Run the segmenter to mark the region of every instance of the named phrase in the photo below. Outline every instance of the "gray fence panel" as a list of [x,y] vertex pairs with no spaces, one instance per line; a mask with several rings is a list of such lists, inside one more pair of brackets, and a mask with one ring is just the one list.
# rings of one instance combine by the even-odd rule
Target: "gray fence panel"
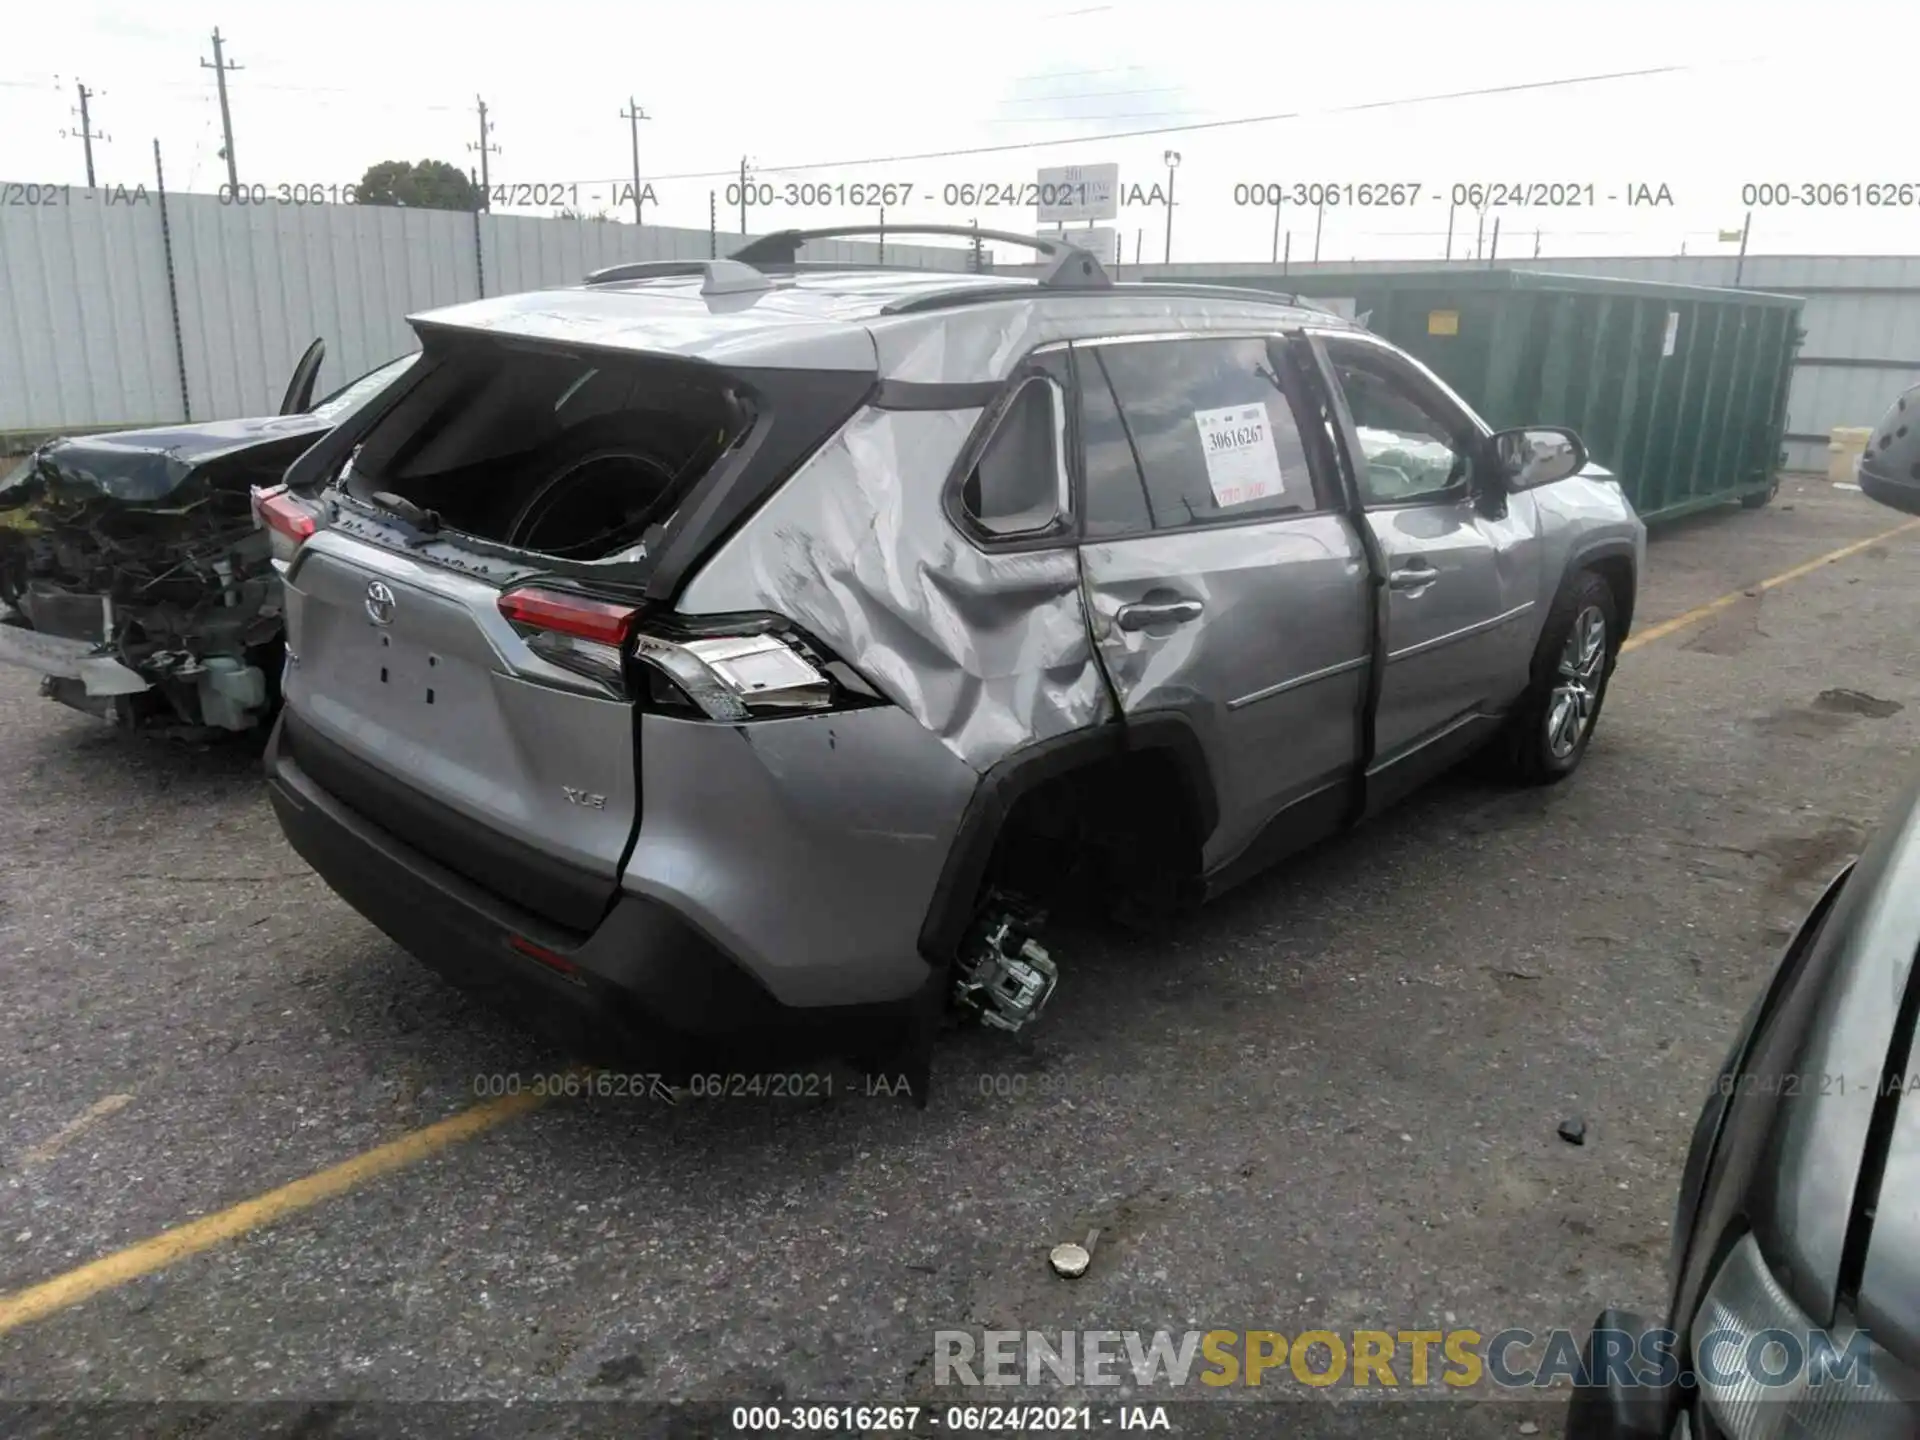
[[96,426],[130,420],[172,420],[180,417],[178,371],[174,356],[158,205],[149,202],[108,205],[98,196],[94,202],[0,207],[0,431],[34,428],[48,415],[61,425]]
[[[65,192],[63,204],[0,209],[0,436],[172,423],[188,418],[182,399],[182,367],[191,419],[270,414],[278,405],[295,361],[316,336],[327,344],[318,390],[323,394],[418,344],[405,318],[486,295],[579,284],[592,270],[634,260],[699,260],[736,251],[746,238],[734,233],[600,221],[346,205],[232,204],[207,194],[169,194],[167,202],[179,312],[177,347],[159,205],[151,190],[141,203],[113,204],[108,193]],[[971,260],[964,240],[941,246],[885,245],[887,263],[964,271]],[[870,264],[881,256],[877,241],[832,241],[808,246],[805,259]]]

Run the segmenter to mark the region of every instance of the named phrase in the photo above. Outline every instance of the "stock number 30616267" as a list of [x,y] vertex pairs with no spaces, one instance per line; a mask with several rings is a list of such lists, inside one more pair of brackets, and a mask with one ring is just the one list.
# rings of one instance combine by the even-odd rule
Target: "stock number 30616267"
[[359,187],[353,183],[296,182],[272,184],[254,182],[220,185],[217,192],[220,203],[226,205],[265,205],[354,204],[359,202]]

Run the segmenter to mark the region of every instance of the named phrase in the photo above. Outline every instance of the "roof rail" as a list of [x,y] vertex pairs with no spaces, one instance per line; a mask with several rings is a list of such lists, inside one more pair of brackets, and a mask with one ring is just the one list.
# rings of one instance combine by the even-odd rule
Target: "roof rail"
[[[1237,300],[1324,313],[1331,318],[1343,318],[1323,305],[1300,295],[1251,287],[1227,287],[1198,282],[1122,281],[1113,284],[1115,293],[1200,299]],[[1033,287],[1017,278],[999,286],[969,286],[905,296],[885,306],[883,313],[890,315],[915,313],[1009,299],[1032,298]]]
[[773,288],[771,280],[758,269],[731,259],[712,259],[695,261],[656,261],[623,263],[591,272],[586,278],[586,284],[594,285],[660,277],[703,275],[702,295],[719,295],[756,292]]
[[731,259],[753,266],[795,264],[799,248],[808,241],[871,235],[940,235],[1012,245],[1035,250],[1052,262],[1038,279],[1041,286],[1056,289],[1109,289],[1114,282],[1093,254],[1059,238],[949,224],[914,225],[858,225],[777,231],[748,243],[732,254]]
[[662,261],[625,262],[591,272],[586,276],[584,283],[591,285],[649,278],[703,274],[708,261],[667,260]]

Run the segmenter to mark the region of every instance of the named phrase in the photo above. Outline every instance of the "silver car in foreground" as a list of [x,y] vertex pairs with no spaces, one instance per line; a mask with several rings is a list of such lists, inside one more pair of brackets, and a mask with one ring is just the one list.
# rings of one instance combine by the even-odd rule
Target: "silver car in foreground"
[[1557,781],[1580,763],[1633,612],[1645,531],[1619,487],[1565,430],[1493,432],[1422,365],[1356,326],[1273,293],[1112,281],[1091,256],[1061,242],[989,233],[1048,257],[1038,278],[806,265],[799,246],[837,231],[780,232],[722,261],[622,266],[575,288],[489,299],[414,318],[424,359],[369,413],[314,448],[256,506],[290,551],[286,709],[268,754],[272,799],[289,840],[343,897],[430,965],[502,998],[583,1054],[684,1056],[744,1045],[756,1060],[797,1039],[924,1076],[934,1024],[953,999],[1014,1030],[1051,994],[1057,967],[1033,934],[1039,900],[1083,883],[1158,912],[1216,894],[1285,854],[1363,819],[1468,752],[1481,751],[1521,782]]

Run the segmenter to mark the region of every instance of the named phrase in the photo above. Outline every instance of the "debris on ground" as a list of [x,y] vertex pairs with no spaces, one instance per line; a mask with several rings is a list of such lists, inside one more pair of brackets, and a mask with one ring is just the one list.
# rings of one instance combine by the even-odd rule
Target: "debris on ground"
[[1096,1227],[1088,1233],[1084,1243],[1067,1242],[1054,1247],[1049,1256],[1051,1267],[1061,1278],[1074,1279],[1084,1275],[1091,1265],[1092,1252],[1100,1233]]
[[1901,702],[1883,699],[1861,691],[1843,688],[1833,688],[1821,691],[1815,701],[1815,708],[1837,713],[1862,715],[1872,718],[1887,718],[1904,708]]
[[1576,1116],[1564,1120],[1559,1124],[1557,1133],[1562,1140],[1572,1145],[1583,1146],[1586,1134],[1586,1125],[1583,1118]]

